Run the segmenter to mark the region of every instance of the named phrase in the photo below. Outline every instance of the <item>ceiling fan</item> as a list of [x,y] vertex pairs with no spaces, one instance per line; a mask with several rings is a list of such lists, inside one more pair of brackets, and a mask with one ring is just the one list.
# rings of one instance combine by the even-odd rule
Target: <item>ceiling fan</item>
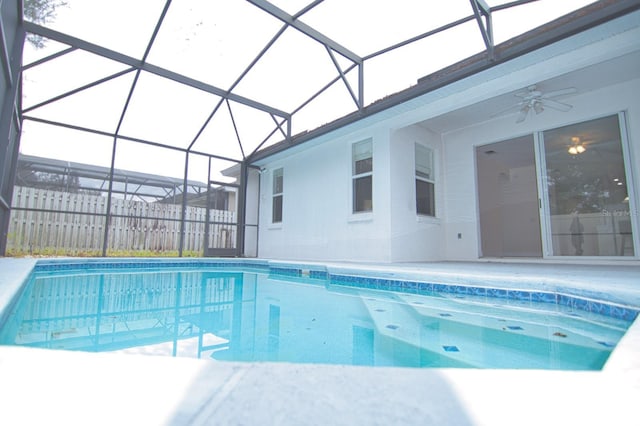
[[578,90],[573,87],[558,90],[545,93],[539,90],[536,85],[531,85],[524,90],[513,95],[521,99],[520,101],[498,114],[499,115],[515,108],[519,108],[519,113],[516,122],[520,123],[525,120],[530,110],[533,110],[536,114],[540,114],[547,107],[556,110],[566,112],[572,108],[572,105],[554,100],[553,98],[574,93]]

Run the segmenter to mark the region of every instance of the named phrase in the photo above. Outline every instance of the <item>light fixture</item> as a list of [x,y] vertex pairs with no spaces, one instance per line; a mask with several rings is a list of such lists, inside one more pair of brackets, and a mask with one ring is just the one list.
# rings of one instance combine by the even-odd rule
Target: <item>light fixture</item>
[[571,140],[573,144],[568,148],[568,153],[572,155],[575,155],[580,154],[586,151],[586,149],[582,143],[580,142],[580,138],[578,137],[572,137]]
[[536,114],[540,114],[544,110],[542,102],[538,101],[535,101],[533,105],[534,110]]

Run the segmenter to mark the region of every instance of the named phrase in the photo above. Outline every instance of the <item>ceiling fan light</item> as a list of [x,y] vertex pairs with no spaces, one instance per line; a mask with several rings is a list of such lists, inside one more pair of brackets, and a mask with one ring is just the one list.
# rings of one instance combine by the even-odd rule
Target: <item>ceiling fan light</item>
[[540,114],[544,110],[543,106],[541,102],[535,102],[534,105],[534,110],[536,114]]
[[584,147],[581,146],[583,145],[571,145],[568,150],[569,154],[574,155],[582,154],[584,151]]
[[575,148],[578,154],[580,154],[586,151],[586,148],[581,144],[580,144],[575,147]]

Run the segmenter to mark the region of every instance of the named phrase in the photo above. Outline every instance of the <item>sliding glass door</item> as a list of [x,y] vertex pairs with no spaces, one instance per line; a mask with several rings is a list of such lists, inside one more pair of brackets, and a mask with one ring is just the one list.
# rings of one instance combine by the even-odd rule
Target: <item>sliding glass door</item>
[[634,220],[637,207],[634,203],[629,170],[626,138],[623,114],[610,116],[477,147],[476,161],[481,252],[482,257],[636,257],[637,249],[634,242]]
[[546,254],[553,256],[634,256],[635,250],[632,235],[629,181],[626,173],[623,135],[620,116],[614,115],[590,121],[542,132],[541,141],[545,173],[542,180],[545,196]]

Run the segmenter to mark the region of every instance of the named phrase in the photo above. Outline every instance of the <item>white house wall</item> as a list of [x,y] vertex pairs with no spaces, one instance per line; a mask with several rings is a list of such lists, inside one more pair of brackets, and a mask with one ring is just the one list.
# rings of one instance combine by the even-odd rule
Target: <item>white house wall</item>
[[[440,135],[417,125],[413,125],[393,131],[391,138],[392,151],[391,156],[391,226],[390,240],[392,261],[411,261],[440,260],[444,259],[443,234],[442,218],[444,214],[444,192],[441,186],[443,179],[441,163],[442,144]],[[434,153],[435,171],[435,194],[436,218],[416,215],[415,174],[415,143],[419,143],[432,149]]]
[[[281,159],[265,166],[261,174],[260,195],[259,257],[308,260],[351,260],[388,262],[390,258],[389,227],[390,205],[389,131],[383,128],[356,133],[333,140]],[[372,137],[373,145],[373,213],[352,214],[351,179],[351,144]],[[283,210],[282,224],[271,224],[272,204],[272,171],[281,167],[284,171]]]

